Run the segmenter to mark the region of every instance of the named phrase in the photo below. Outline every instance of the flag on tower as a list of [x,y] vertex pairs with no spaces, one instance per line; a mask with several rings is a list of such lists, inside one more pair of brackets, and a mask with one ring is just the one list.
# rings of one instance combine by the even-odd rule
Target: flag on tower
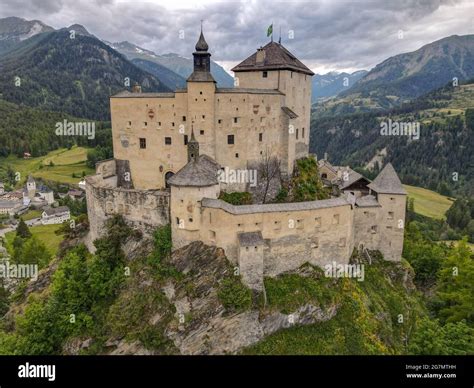
[[267,32],[267,37],[268,37],[273,34],[273,24],[272,24],[268,27]]

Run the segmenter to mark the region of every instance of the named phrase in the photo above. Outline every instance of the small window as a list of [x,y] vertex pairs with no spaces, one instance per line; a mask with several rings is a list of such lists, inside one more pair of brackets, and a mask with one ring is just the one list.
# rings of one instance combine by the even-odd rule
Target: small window
[[144,122],[144,126],[147,126],[147,122]]
[[186,122],[186,116],[182,116],[182,121],[185,122]]
[[180,220],[179,217],[176,217],[176,224],[179,225],[180,224]]
[[234,117],[233,120],[234,123],[238,123],[238,117]]
[[200,91],[200,95],[204,94],[202,93],[204,92]]
[[377,233],[378,228],[376,227],[378,226],[374,225],[371,227],[371,233],[373,234]]
[[296,139],[300,138],[299,137],[299,130],[300,129],[296,128]]
[[234,141],[234,135],[228,135],[227,140],[229,145],[230,144],[235,144]]
[[202,119],[204,120],[205,119],[205,115],[202,115]]
[[302,128],[302,138],[306,137],[305,136],[305,128]]
[[188,143],[188,135],[184,135],[184,145],[187,145]]
[[392,197],[390,199],[391,202],[395,203],[395,199],[396,198]]
[[158,122],[158,126],[161,126],[161,122]]
[[259,141],[262,142],[263,140],[263,133],[259,133]]
[[235,155],[236,158],[239,158],[239,154],[237,152]]
[[315,225],[317,228],[321,227],[322,222],[321,221],[321,217],[316,217],[315,220]]
[[222,123],[222,119],[218,119],[218,124],[221,124]]
[[339,214],[335,214],[333,217],[333,224],[339,224]]
[[388,218],[389,220],[393,220],[394,218],[394,212],[388,212]]
[[140,149],[146,149],[146,140],[145,138],[141,138],[139,139],[140,145]]
[[200,130],[200,135],[204,135],[204,130]]
[[189,222],[193,223],[191,222],[193,222],[193,218],[191,217],[188,218]]
[[131,126],[132,122],[131,124],[131,121],[128,121],[128,126]]
[[267,71],[263,71],[262,76],[263,78],[267,78],[268,76],[268,72]]
[[173,123],[172,121],[172,127],[176,126],[175,125],[174,121]]
[[170,145],[172,144],[172,140],[171,137],[165,137],[165,145]]

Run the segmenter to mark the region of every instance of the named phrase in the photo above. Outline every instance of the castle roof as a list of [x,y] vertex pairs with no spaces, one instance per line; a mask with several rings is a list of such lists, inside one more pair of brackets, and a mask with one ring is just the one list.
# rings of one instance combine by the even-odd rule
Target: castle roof
[[204,198],[202,199],[201,203],[203,207],[214,208],[219,208],[231,214],[242,214],[265,213],[276,212],[299,211],[336,207],[350,204],[346,199],[342,197],[328,199],[303,202],[284,203],[266,204],[240,205],[233,205],[218,199]]
[[250,71],[275,70],[290,70],[310,75],[314,75],[315,74],[300,61],[281,44],[276,42],[270,42],[259,50],[264,50],[264,58],[262,62],[257,62],[257,51],[232,69],[233,72]]
[[198,82],[216,82],[213,77],[211,73],[206,71],[193,71],[193,72],[187,79],[187,81]]
[[220,169],[220,165],[212,158],[206,155],[200,155],[197,160],[192,160],[188,163],[174,175],[168,179],[168,183],[173,186],[182,186],[201,187],[210,186],[218,184],[218,170]]
[[396,172],[391,163],[388,163],[382,170],[374,180],[373,182],[368,185],[369,188],[377,193],[396,194],[400,194],[405,195],[407,194],[401,183],[401,182]]
[[154,93],[156,92],[137,93],[133,93],[127,90],[123,90],[111,96],[111,98],[151,98],[149,97],[156,98],[173,98],[176,94],[172,92],[162,92]]
[[255,231],[257,232],[249,232],[239,233],[238,236],[239,241],[239,245],[244,247],[249,246],[254,246],[263,245],[264,243],[262,235],[260,231]]
[[366,178],[352,169],[349,168],[344,171],[347,171],[348,175],[348,176],[347,180],[342,179],[341,182],[340,189],[345,189],[352,185],[354,183],[362,179],[368,182],[368,183],[371,181]]

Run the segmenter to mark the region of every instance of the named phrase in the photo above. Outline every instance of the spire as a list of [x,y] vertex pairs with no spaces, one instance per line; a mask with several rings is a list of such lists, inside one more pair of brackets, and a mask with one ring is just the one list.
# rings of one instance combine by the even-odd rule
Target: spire
[[199,143],[196,139],[194,134],[193,125],[192,123],[192,126],[191,137],[187,144],[188,159],[188,163],[192,161],[197,161],[199,158]]
[[204,37],[203,33],[202,24],[202,19],[201,21],[201,30],[199,38],[197,44],[196,42],[195,50],[199,52],[203,52],[201,51],[207,52],[209,48],[209,47]]

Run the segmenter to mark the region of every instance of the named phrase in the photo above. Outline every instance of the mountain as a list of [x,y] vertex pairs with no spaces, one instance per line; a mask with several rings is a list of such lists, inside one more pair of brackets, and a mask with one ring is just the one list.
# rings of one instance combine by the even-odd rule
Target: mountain
[[391,57],[379,64],[359,80],[354,86],[342,92],[336,97],[317,104],[315,108],[319,115],[327,116],[387,109],[409,101],[445,85],[456,77],[459,81],[468,80],[474,76],[474,35],[459,36],[455,35],[428,44],[413,52],[401,54]]
[[[101,120],[109,120],[109,96],[125,88],[126,79],[130,78],[130,85],[138,81],[144,91],[170,91],[167,87],[155,77],[134,65],[123,56],[101,41],[94,37],[77,34],[74,39],[70,39],[70,32],[66,29],[43,33],[21,42],[17,47],[0,58],[0,93],[5,100],[18,104],[36,107],[46,110],[65,112],[77,117]],[[19,77],[20,85],[15,87],[14,78]]]
[[[473,195],[474,189],[474,169],[468,167],[474,165],[474,79],[455,87],[450,83],[444,87],[431,92],[399,107],[383,111],[331,116],[322,116],[313,111],[311,121],[310,152],[321,156],[328,152],[330,162],[336,165],[349,165],[368,170],[366,176],[371,177],[371,170],[375,175],[379,167],[388,162],[393,164],[404,183],[423,187],[441,192],[448,196],[452,193]],[[412,136],[382,133],[382,124],[396,122],[419,126],[418,137],[414,131]],[[452,179],[455,171],[457,180]]]
[[163,82],[162,83],[172,90],[175,90],[179,88],[184,88],[186,85],[186,79],[166,67],[161,65],[158,63],[143,59],[137,58],[131,60],[132,63],[143,70],[153,75]]
[[53,28],[37,20],[31,20],[29,21],[22,18],[14,17],[0,18],[0,54],[8,51],[14,47],[18,43],[38,34],[54,30]]
[[[156,63],[169,69],[185,79],[187,79],[193,70],[193,59],[184,57],[174,53],[159,55],[149,50],[145,49],[126,41],[122,42],[114,43],[109,43],[114,49],[123,54],[129,59],[141,59]],[[218,64],[211,60],[211,72],[219,87],[233,87],[234,83],[233,78]]]
[[336,72],[331,72],[324,74],[314,74],[312,82],[312,100],[313,102],[322,97],[330,97],[335,96],[341,92],[351,87],[361,78],[368,73],[366,70],[360,70],[350,74],[345,72],[340,73]]

